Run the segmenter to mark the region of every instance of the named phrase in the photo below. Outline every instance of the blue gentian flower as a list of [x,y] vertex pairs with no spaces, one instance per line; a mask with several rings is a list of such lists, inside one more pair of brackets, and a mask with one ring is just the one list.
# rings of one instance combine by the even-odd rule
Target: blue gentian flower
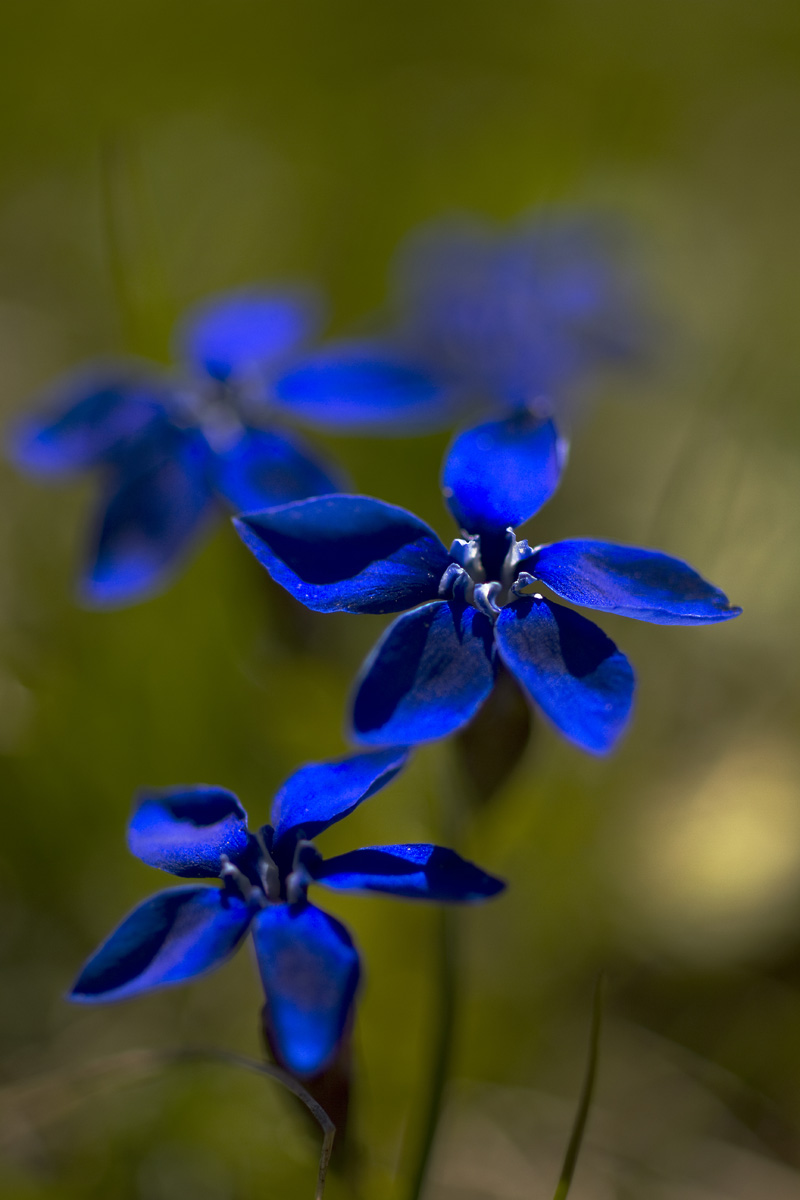
[[572,604],[661,624],[700,625],[728,620],[741,612],[683,561],[657,552],[583,538],[532,547],[513,530],[534,515],[558,487],[565,449],[552,422],[526,413],[468,430],[456,438],[444,463],[443,484],[446,501],[463,534],[448,549],[425,523],[403,509],[368,497],[343,495],[312,499],[237,518],[235,523],[244,542],[275,579],[308,608],[321,612],[390,613],[412,608],[388,628],[363,667],[351,716],[355,738],[366,744],[412,744],[449,735],[469,722],[492,691],[499,657],[537,707],[571,742],[599,755],[612,749],[627,725],[634,692],[634,673],[627,659],[600,628],[573,610],[525,589],[540,585]]
[[626,248],[616,232],[596,219],[564,217],[525,219],[509,230],[478,221],[438,222],[412,235],[399,256],[393,284],[393,311],[389,331],[379,338],[336,341],[304,358],[278,380],[275,391],[281,403],[301,417],[339,429],[349,424],[354,430],[404,433],[462,423],[470,416],[504,416],[546,398],[550,411],[564,408],[585,385],[590,373],[606,366],[640,361],[648,354],[652,340],[651,320],[644,316],[643,289],[626,266]]
[[313,882],[335,890],[373,892],[438,902],[473,902],[496,895],[505,885],[449,850],[428,844],[365,847],[325,860],[310,841],[385,786],[404,767],[409,751],[396,747],[302,767],[283,784],[272,805],[272,824],[250,833],[246,813],[235,794],[222,788],[201,786],[146,792],[140,798],[128,828],[129,849],[145,863],[183,878],[221,878],[221,888],[190,884],[157,893],[131,913],[86,963],[69,997],[87,1003],[114,1001],[189,980],[222,964],[251,931],[266,999],[265,1024],[274,1055],[281,1064],[299,1075],[316,1075],[330,1063],[350,1020],[360,972],[358,953],[345,926],[307,900],[307,889]]
[[150,364],[122,362],[80,371],[59,382],[47,400],[43,414],[22,419],[11,435],[11,455],[19,466],[40,476],[58,478],[91,468],[103,469],[102,491],[80,584],[81,599],[92,606],[107,607],[137,602],[162,588],[196,541],[220,502],[239,512],[337,490],[333,474],[296,435],[261,425],[273,378],[308,340],[316,321],[316,305],[306,293],[250,290],[230,292],[197,307],[178,328],[175,344],[181,368],[172,375]]

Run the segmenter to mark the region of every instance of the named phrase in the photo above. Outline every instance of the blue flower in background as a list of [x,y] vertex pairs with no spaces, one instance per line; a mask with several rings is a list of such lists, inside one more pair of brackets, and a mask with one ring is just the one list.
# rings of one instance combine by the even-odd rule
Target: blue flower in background
[[305,765],[287,780],[272,803],[272,824],[250,833],[246,813],[235,794],[217,787],[195,786],[143,793],[128,826],[129,849],[148,865],[189,879],[221,877],[222,888],[188,885],[161,891],[135,909],[87,962],[69,997],[87,1003],[114,1001],[192,979],[222,964],[251,931],[266,999],[265,1024],[275,1059],[297,1075],[315,1075],[328,1066],[349,1023],[360,972],[358,953],[345,926],[307,901],[307,888],[314,882],[335,890],[379,893],[438,902],[474,902],[496,895],[505,885],[449,850],[431,845],[397,845],[361,848],[325,861],[309,840],[337,822],[386,785],[404,767],[409,751],[397,747],[326,763]]
[[348,425],[355,431],[404,432],[447,426],[478,412],[499,416],[530,407],[537,399],[548,412],[566,406],[586,384],[589,373],[605,366],[640,361],[651,351],[652,323],[644,316],[643,289],[626,266],[626,247],[616,231],[596,219],[529,217],[507,231],[479,221],[438,222],[411,236],[401,252],[394,276],[392,332],[380,338],[335,342],[313,353],[279,378],[275,389],[280,402],[303,418],[339,429]]
[[149,364],[124,362],[77,373],[58,383],[45,406],[44,415],[23,418],[12,433],[11,454],[17,465],[39,476],[57,478],[92,468],[103,469],[102,491],[80,584],[81,599],[92,606],[105,607],[135,603],[161,589],[193,546],[221,501],[237,512],[336,491],[336,479],[300,439],[281,430],[260,428],[274,377],[308,340],[317,322],[317,306],[307,294],[249,289],[222,295],[196,308],[178,328],[175,347],[182,367],[174,376]]
[[432,529],[409,512],[369,497],[345,495],[311,499],[234,520],[244,542],[275,579],[308,608],[321,612],[390,613],[412,608],[388,628],[363,667],[351,716],[356,739],[369,744],[412,744],[449,735],[471,720],[494,687],[498,656],[537,706],[570,741],[599,755],[612,749],[626,727],[633,701],[634,673],[627,659],[601,629],[575,611],[524,589],[540,582],[557,596],[577,605],[660,624],[701,625],[727,620],[739,614],[723,594],[682,561],[657,552],[582,538],[532,548],[513,531],[537,512],[558,486],[565,455],[553,422],[523,413],[471,429],[456,438],[444,463],[443,486],[448,507],[464,534],[447,550]]

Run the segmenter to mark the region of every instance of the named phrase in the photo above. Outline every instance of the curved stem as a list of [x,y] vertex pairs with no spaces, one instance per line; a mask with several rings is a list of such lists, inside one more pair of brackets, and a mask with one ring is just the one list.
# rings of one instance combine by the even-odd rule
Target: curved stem
[[408,1200],[419,1200],[423,1189],[441,1114],[445,1089],[450,1071],[454,1040],[457,1012],[457,961],[458,957],[456,913],[444,907],[438,914],[437,961],[436,985],[438,994],[438,1011],[427,1093],[427,1103],[423,1120],[421,1140],[417,1152],[408,1192]]
[[272,1064],[260,1062],[232,1052],[213,1050],[185,1050],[172,1052],[173,1059],[177,1061],[215,1061],[240,1067],[269,1077],[276,1080],[302,1102],[320,1126],[323,1136],[318,1168],[318,1173],[315,1200],[323,1200],[326,1179],[334,1142],[336,1127],[325,1111],[310,1094],[291,1074]]
[[585,1073],[580,1097],[559,1181],[553,1200],[565,1200],[568,1195],[583,1140],[596,1081],[600,1034],[602,1022],[605,975],[601,970],[597,977],[594,990],[588,1053]]
[[[182,1062],[210,1062],[239,1067],[275,1080],[300,1100],[318,1123],[323,1135],[314,1200],[323,1200],[326,1179],[336,1130],[335,1126],[324,1110],[295,1078],[281,1068],[228,1051],[212,1049],[182,1049],[162,1051],[148,1050],[127,1051],[91,1062],[68,1074],[62,1073],[0,1089],[0,1111],[4,1097],[8,1101],[9,1111],[18,1118],[26,1098],[32,1099],[37,1110],[47,1109],[46,1098],[51,1092],[50,1117],[57,1117],[83,1098],[83,1092],[64,1097],[63,1081],[79,1086],[86,1085],[102,1086],[122,1071],[140,1078],[169,1065]],[[39,1103],[44,1096],[45,1104]]]

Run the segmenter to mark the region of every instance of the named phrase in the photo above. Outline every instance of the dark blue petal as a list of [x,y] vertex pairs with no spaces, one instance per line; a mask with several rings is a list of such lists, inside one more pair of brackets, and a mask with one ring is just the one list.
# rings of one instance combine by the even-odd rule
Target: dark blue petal
[[493,633],[490,621],[475,609],[455,603],[431,602],[397,619],[387,630],[364,665],[353,707],[353,730],[358,741],[375,744],[412,744],[444,737],[468,723],[490,693],[494,683]]
[[363,613],[396,612],[437,596],[440,580],[450,558],[438,537],[425,523],[403,509],[364,496],[340,495],[310,499],[264,512],[251,513],[233,521],[243,541],[274,579],[310,609],[322,612],[344,611]]
[[221,871],[220,855],[225,854],[232,860],[244,853],[248,846],[247,815],[237,797],[231,792],[221,788],[201,785],[142,792],[128,827],[128,845],[133,854],[149,865],[183,877],[217,877]]
[[272,1050],[279,1062],[289,1070],[300,1075],[312,1075],[321,1071],[331,1060],[346,1027],[359,979],[359,958],[349,933],[339,922],[310,904],[296,906],[270,905],[259,912],[253,926],[257,958],[266,997],[265,1021]]
[[212,496],[208,479],[208,447],[201,435],[189,431],[174,430],[170,445],[130,462],[112,477],[110,492],[102,502],[100,523],[89,565],[81,585],[82,599],[91,606],[110,607],[136,602],[153,594],[165,586],[172,572],[189,552],[212,509]]
[[70,994],[70,999],[82,1002],[105,1002],[134,996],[161,986],[183,982],[217,967],[234,951],[249,927],[253,912],[244,902],[218,888],[188,886],[171,889],[154,895],[134,910],[100,947],[85,965]]
[[334,432],[349,432],[409,434],[449,426],[457,411],[459,398],[454,390],[420,364],[410,360],[398,350],[379,342],[348,342],[332,344],[305,360],[278,380],[274,387],[275,399],[297,418]]
[[336,481],[306,445],[298,437],[256,428],[247,428],[231,447],[216,454],[213,468],[216,487],[237,512],[252,512],[339,490]]
[[705,580],[686,563],[659,552],[589,539],[569,539],[539,548],[522,566],[559,596],[575,604],[665,625],[699,625],[727,620],[740,614],[741,608],[731,606],[723,592]]
[[282,362],[308,339],[318,324],[319,304],[315,297],[297,290],[282,292],[248,288],[227,293],[198,305],[178,327],[176,352],[197,369],[220,381],[258,380],[264,371]]
[[283,785],[274,799],[271,820],[274,827],[276,841],[292,830],[303,829],[305,837],[311,839],[345,816],[389,783],[407,762],[408,752],[403,746],[353,755],[339,761],[307,764],[294,773]]
[[519,526],[536,513],[557,488],[565,456],[565,450],[552,421],[521,412],[505,420],[483,424],[458,436],[450,448],[443,470],[442,485],[449,508],[462,529],[471,534],[494,533]]
[[443,902],[465,902],[478,901],[497,895],[506,885],[449,849],[427,844],[366,847],[326,860],[318,860],[314,865],[313,874],[316,881],[337,890],[373,891],[411,898]]
[[74,374],[62,381],[44,401],[45,411],[42,415],[21,418],[12,429],[9,441],[9,454],[17,465],[32,472],[56,476],[83,469],[114,459],[129,442],[138,440],[164,419],[165,388],[158,381],[138,378],[130,371],[98,368]]
[[625,730],[630,714],[635,684],[634,673],[627,659],[598,627],[569,608],[525,596],[505,607],[498,618],[495,632],[499,652],[506,665],[545,714],[568,739],[587,751],[601,755],[611,750]]

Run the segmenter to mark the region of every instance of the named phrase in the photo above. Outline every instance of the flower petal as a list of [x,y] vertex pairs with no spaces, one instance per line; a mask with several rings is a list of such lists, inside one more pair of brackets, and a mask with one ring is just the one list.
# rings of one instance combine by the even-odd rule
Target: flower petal
[[56,476],[84,469],[114,459],[127,444],[142,437],[164,418],[165,389],[159,382],[138,376],[131,370],[99,367],[75,373],[62,380],[45,400],[45,412],[40,416],[27,416],[18,421],[11,431],[9,446],[10,457],[19,467],[38,474]]
[[301,1075],[315,1075],[329,1064],[346,1027],[359,979],[359,958],[350,936],[343,925],[311,904],[297,905],[270,905],[258,912],[253,928],[257,959],[266,997],[265,1021],[272,1050],[279,1062],[291,1071]]
[[449,849],[427,844],[366,847],[326,860],[320,860],[314,865],[313,874],[316,882],[337,890],[373,891],[400,896],[442,902],[468,902],[484,900],[501,892],[506,885]]
[[276,842],[292,830],[302,829],[305,837],[311,839],[342,818],[389,783],[408,761],[408,750],[403,746],[358,754],[336,761],[307,764],[294,773],[283,785],[275,797],[272,808],[272,819]]
[[566,455],[565,443],[560,440],[553,422],[522,411],[502,421],[485,423],[459,435],[450,447],[443,470],[442,486],[450,510],[462,529],[471,534],[495,533],[519,526],[535,514],[556,490]]
[[336,432],[392,433],[406,434],[447,427],[453,420],[458,408],[458,398],[454,390],[419,364],[389,345],[379,342],[344,341],[333,344],[307,358],[277,381],[274,387],[275,398],[291,414],[318,427]]
[[133,603],[154,594],[165,585],[173,568],[185,557],[212,508],[212,496],[207,476],[208,448],[203,437],[190,431],[172,430],[170,438],[157,453],[143,455],[114,475],[110,492],[106,495],[90,561],[81,585],[82,599],[91,606],[110,607]]
[[70,999],[81,1002],[105,1002],[134,996],[165,985],[183,982],[217,967],[235,950],[250,925],[252,910],[240,899],[214,887],[184,886],[157,893],[134,910],[100,947],[85,965],[70,994]]
[[250,512],[340,490],[337,483],[308,447],[296,436],[251,427],[244,430],[242,436],[229,448],[215,455],[213,471],[217,488],[237,512]]
[[705,580],[685,562],[659,552],[589,539],[569,539],[539,548],[523,567],[561,597],[578,605],[665,625],[696,625],[724,621],[740,614],[741,609],[731,605],[723,592]]
[[233,793],[222,788],[200,785],[142,792],[128,827],[128,844],[131,852],[147,864],[183,877],[217,877],[220,872],[220,855],[225,854],[232,860],[244,853],[248,846],[247,815],[238,799]]
[[375,744],[410,744],[445,737],[468,722],[490,693],[494,683],[493,638],[491,621],[472,607],[438,601],[423,606],[397,619],[387,630],[364,665],[353,707],[353,730],[358,741]]
[[312,610],[323,612],[344,611],[364,613],[396,612],[436,596],[440,580],[450,558],[437,536],[425,523],[403,509],[364,496],[338,495],[310,499],[234,519],[234,523],[244,543],[279,584]]
[[533,700],[567,738],[585,750],[598,754],[606,753],[612,749],[626,728],[631,709],[635,682],[633,671],[627,659],[598,627],[574,611],[541,599],[525,596],[504,608],[496,623],[497,646],[502,659]]
[[313,332],[319,321],[319,303],[313,296],[300,290],[283,292],[254,288],[248,288],[224,293],[196,306],[178,328],[176,352],[195,368],[222,382],[258,379],[265,370],[282,362],[305,342]]

